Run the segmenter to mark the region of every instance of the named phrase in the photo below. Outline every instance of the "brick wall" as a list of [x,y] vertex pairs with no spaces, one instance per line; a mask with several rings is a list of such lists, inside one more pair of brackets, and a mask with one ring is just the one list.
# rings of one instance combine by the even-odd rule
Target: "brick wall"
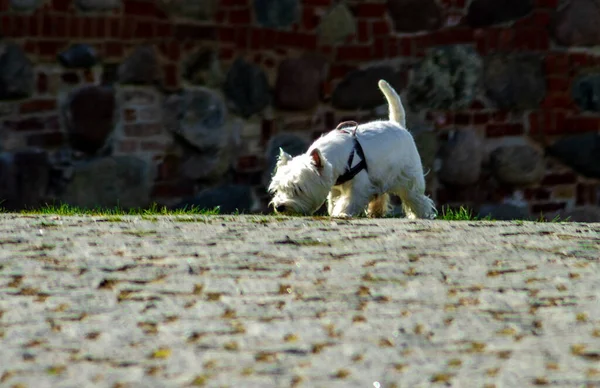
[[[525,143],[541,151],[562,137],[578,133],[599,133],[600,114],[584,111],[573,102],[571,87],[575,78],[600,66],[600,57],[588,48],[559,45],[552,33],[552,21],[557,12],[558,0],[535,0],[530,12],[513,20],[477,27],[468,22],[470,0],[445,0],[431,1],[439,12],[440,21],[433,29],[413,32],[398,32],[387,1],[347,1],[354,28],[342,39],[332,43],[321,36],[321,24],[335,6],[332,0],[300,0],[295,23],[281,27],[265,27],[257,13],[256,2],[249,0],[206,1],[217,7],[205,21],[165,6],[168,2],[141,0],[112,1],[114,7],[84,9],[77,0],[45,0],[26,10],[14,6],[19,1],[0,0],[0,29],[5,41],[19,45],[33,65],[35,85],[30,95],[0,101],[3,152],[13,152],[30,147],[42,148],[51,153],[69,144],[69,131],[60,112],[61,100],[85,84],[111,84],[117,88],[118,111],[116,115],[113,154],[138,155],[147,159],[156,171],[152,194],[158,202],[171,203],[184,196],[192,195],[207,185],[180,176],[181,157],[170,133],[163,125],[162,98],[191,84],[183,75],[187,60],[200,49],[207,48],[216,51],[223,78],[235,59],[241,58],[260,67],[265,73],[271,88],[275,88],[280,64],[286,59],[317,52],[327,64],[326,76],[319,82],[319,102],[314,107],[293,111],[279,108],[272,103],[247,117],[237,115],[232,108],[227,116],[239,123],[241,144],[232,165],[234,182],[253,185],[261,198],[266,199],[260,180],[265,166],[265,146],[270,138],[280,133],[293,133],[310,140],[346,119],[368,120],[386,114],[380,109],[335,109],[331,103],[332,93],[353,71],[374,65],[389,64],[397,69],[398,83],[408,87],[415,68],[433,47],[459,44],[472,46],[482,58],[493,54],[518,53],[536,54],[542,58],[546,91],[538,106],[525,109],[499,109],[478,94],[467,109],[423,109],[412,113],[413,119],[436,134],[442,145],[455,129],[467,129],[481,136],[486,153],[501,144]],[[447,186],[434,179],[429,181],[429,192],[439,205],[498,203],[521,193],[533,213],[557,211],[579,205],[600,205],[600,186],[597,177],[585,177],[563,161],[545,155],[546,174],[541,181],[522,187],[505,186],[483,172],[479,181],[466,187]],[[118,77],[119,66],[142,44],[154,47],[160,81],[145,85],[120,83]],[[76,43],[84,43],[94,48],[101,61],[88,68],[66,68],[57,61],[57,55]],[[406,90],[401,90],[406,105]]]

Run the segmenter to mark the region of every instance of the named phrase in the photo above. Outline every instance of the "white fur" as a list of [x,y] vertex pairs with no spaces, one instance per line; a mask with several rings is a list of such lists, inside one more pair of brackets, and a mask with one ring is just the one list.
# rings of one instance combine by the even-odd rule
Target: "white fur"
[[[364,151],[368,171],[362,170],[351,180],[341,185],[334,185],[338,178],[346,170],[349,156],[354,150],[352,135],[338,130],[334,130],[316,140],[309,148],[307,152],[293,158],[282,150],[269,189],[273,196],[272,203],[277,212],[293,212],[312,215],[327,199],[329,215],[336,217],[349,217],[358,215],[366,211],[369,216],[384,216],[388,211],[388,193],[397,194],[402,200],[403,208],[408,218],[434,218],[436,211],[433,201],[424,194],[425,183],[421,161],[412,136],[405,128],[405,112],[399,96],[387,82],[380,80],[378,86],[386,97],[389,107],[389,120],[369,122],[358,126],[356,136]],[[355,155],[353,164],[359,163],[359,156]]]

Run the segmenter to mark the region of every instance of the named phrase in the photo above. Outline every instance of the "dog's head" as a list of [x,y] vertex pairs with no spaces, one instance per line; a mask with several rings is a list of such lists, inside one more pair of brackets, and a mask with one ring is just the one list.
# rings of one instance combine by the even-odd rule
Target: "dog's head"
[[293,158],[281,149],[275,172],[273,176],[268,190],[273,196],[271,203],[276,213],[288,213],[313,214],[323,205],[333,185],[333,170],[331,165],[323,156],[319,150],[315,148]]

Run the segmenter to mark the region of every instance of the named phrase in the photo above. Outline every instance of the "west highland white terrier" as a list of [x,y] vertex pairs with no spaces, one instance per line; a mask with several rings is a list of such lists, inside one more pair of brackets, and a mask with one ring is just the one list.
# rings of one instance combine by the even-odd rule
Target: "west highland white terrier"
[[[268,190],[273,196],[271,203],[276,213],[314,214],[327,199],[329,216],[346,218],[359,215],[366,211],[368,217],[383,217],[389,212],[389,194],[396,194],[401,198],[403,210],[408,218],[433,218],[436,214],[435,204],[425,193],[425,182],[421,159],[412,136],[406,129],[405,112],[399,95],[386,81],[380,80],[378,84],[389,105],[389,121],[374,121],[359,125],[353,122],[342,123],[334,130],[316,140],[305,153],[292,158],[281,148],[277,165]],[[350,123],[353,127],[344,127]]]

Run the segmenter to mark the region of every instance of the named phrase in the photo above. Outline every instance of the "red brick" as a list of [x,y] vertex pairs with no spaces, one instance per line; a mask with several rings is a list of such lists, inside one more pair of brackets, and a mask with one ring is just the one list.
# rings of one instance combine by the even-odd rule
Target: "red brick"
[[514,38],[515,32],[511,29],[504,29],[499,31],[497,46],[499,50],[509,50],[513,48],[514,46]]
[[250,48],[254,50],[259,50],[263,48],[264,36],[264,35],[269,33],[269,32],[262,29],[254,29],[251,31],[250,42]]
[[174,89],[178,87],[179,85],[178,69],[176,65],[172,64],[168,64],[170,65],[164,65],[163,68],[165,87],[166,87],[170,89]]
[[46,129],[45,117],[44,119],[37,117],[32,117],[34,118],[29,118],[16,121],[8,121],[4,123],[6,128],[18,131],[40,131]]
[[358,23],[357,36],[357,40],[362,43],[368,42],[370,38],[371,35],[370,30],[370,25],[367,21],[363,20],[359,20]]
[[31,147],[51,148],[55,148],[59,147],[63,145],[65,141],[65,134],[61,132],[49,132],[51,133],[33,134],[27,136],[27,145]]
[[509,123],[505,124],[488,124],[486,127],[486,133],[487,137],[492,137],[513,136],[522,135],[524,132],[524,127],[520,124],[512,124]]
[[243,156],[238,159],[237,164],[237,171],[241,171],[242,172],[246,171],[255,170],[259,167],[258,158],[254,155],[249,155],[247,156]]
[[536,8],[548,8],[555,9],[558,5],[559,0],[536,0]]
[[40,35],[41,31],[41,19],[40,15],[31,15],[33,16],[29,16],[28,26],[29,36],[32,37],[36,37]]
[[344,47],[339,47],[337,51],[337,60],[343,61],[346,60],[368,60],[371,56],[371,46],[346,46]]
[[251,14],[249,9],[240,9],[238,10],[233,10],[229,11],[229,15],[228,19],[230,24],[237,25],[249,25],[251,22]]
[[[96,18],[90,17],[89,18],[81,19],[80,22],[80,29],[81,27],[80,37],[87,38],[96,38]],[[129,20],[126,25],[134,26],[135,24]]]
[[545,50],[549,48],[549,42],[550,38],[547,30],[536,28],[523,28],[519,29],[516,29],[514,35],[514,46],[516,49],[531,50]]
[[189,184],[165,183],[157,183],[153,188],[152,193],[152,197],[165,198],[171,198],[186,197],[190,196],[194,194],[193,185]]
[[333,0],[303,0],[303,5],[306,6],[308,5],[313,6],[324,6],[322,7],[330,6],[332,1]]
[[40,56],[50,57],[54,58],[58,53],[64,49],[66,42],[62,41],[42,41],[38,43],[38,52]]
[[235,50],[233,48],[229,47],[225,47],[221,46],[220,48],[219,46],[219,58],[223,60],[228,60],[233,58],[235,54]]
[[28,40],[24,42],[23,46],[23,50],[28,54],[33,55],[37,55],[37,46],[36,42],[29,40]]
[[121,39],[128,40],[133,39],[136,28],[137,22],[134,20],[130,20],[128,21],[124,21],[121,27]]
[[37,91],[42,94],[46,93],[48,90],[48,76],[44,73],[38,73],[37,76],[36,83]]
[[310,31],[312,31],[318,26],[319,22],[319,17],[315,14],[315,10],[313,8],[305,6],[303,10],[302,20],[302,24],[305,30]]
[[413,47],[411,38],[403,37],[398,39],[398,55],[402,56],[406,56],[409,57],[413,55]]
[[582,116],[580,117],[567,117],[565,121],[565,127],[566,131],[573,133],[574,132],[594,132],[600,129],[600,117],[588,117]]
[[15,35],[18,36],[28,36],[29,34],[29,17],[27,16],[18,15],[14,15],[12,21],[12,27],[15,31]]
[[542,133],[543,127],[543,121],[542,114],[539,112],[530,112],[528,116],[529,130],[531,135],[532,134],[537,134]]
[[235,29],[230,27],[220,27],[218,30],[218,37],[219,41],[224,42],[231,42],[229,43],[235,42]]
[[55,100],[46,99],[42,100],[38,99],[36,100],[31,100],[24,102],[20,105],[20,111],[19,109],[20,114],[39,113],[39,112],[50,111],[55,110],[57,106]]
[[374,58],[385,58],[389,57],[388,47],[389,45],[389,40],[385,37],[377,37],[374,42],[371,56]]
[[471,121],[471,115],[468,113],[463,112],[459,112],[455,114],[454,121],[456,125],[464,126],[469,125],[470,125]]
[[536,215],[545,213],[549,213],[557,211],[562,210],[567,206],[564,202],[557,203],[549,202],[548,203],[536,204],[531,206],[531,210],[532,214]]
[[171,24],[167,23],[157,23],[156,26],[156,36],[162,38],[167,37],[171,37],[173,33],[173,29]]
[[490,119],[490,115],[487,113],[481,113],[477,112],[472,115],[472,121],[473,125],[482,125],[488,123]]
[[110,41],[105,43],[104,48],[104,55],[107,57],[120,58],[123,54],[123,45],[121,42],[117,41]]
[[174,40],[170,40],[172,41],[167,41],[159,44],[158,47],[159,49],[165,57],[174,62],[180,61],[181,54],[181,50],[179,42]]
[[533,22],[536,26],[544,28],[548,27],[550,23],[551,19],[551,15],[550,11],[542,10],[536,10],[533,15]]
[[332,79],[336,79],[345,77],[348,73],[355,69],[355,67],[347,65],[339,64],[332,64],[329,70],[329,78]]
[[119,142],[117,148],[118,152],[123,153],[133,153],[137,151],[138,147],[138,141],[130,139],[124,139]]
[[587,54],[583,53],[570,53],[569,56],[571,67],[572,68],[584,67],[587,66],[593,62],[592,60]]
[[235,40],[234,42],[236,47],[240,50],[247,50],[249,46],[250,36],[250,28],[245,27],[243,28],[239,28],[235,29],[235,33],[236,35]]
[[550,199],[551,194],[550,190],[543,188],[526,188],[524,191],[524,196],[526,200],[546,200]]
[[545,60],[545,68],[546,74],[566,75],[569,71],[569,57],[565,54],[547,54]]
[[197,25],[180,25],[175,26],[175,35],[174,33],[176,39],[197,41],[198,40],[211,40],[216,38],[216,30],[213,26]]
[[540,184],[543,186],[551,186],[569,184],[573,184],[577,182],[577,175],[571,172],[567,172],[565,173],[552,173],[545,176]]
[[[109,19],[108,21],[108,25],[107,36],[109,37],[116,38],[120,38],[121,36],[121,22],[122,22],[120,18],[116,19]],[[74,35],[72,30],[71,35],[75,37],[79,35]]]
[[222,7],[239,6],[247,6],[248,4],[248,0],[221,0],[220,2]]
[[573,107],[573,103],[572,99],[568,96],[564,95],[548,95],[544,100],[541,105],[543,108],[552,109],[570,109]]
[[53,0],[51,1],[52,9],[55,11],[61,12],[65,12],[68,11],[70,6],[72,2],[72,0]]
[[454,29],[443,30],[434,34],[433,39],[436,45],[447,45],[454,44],[469,43],[473,42],[474,38],[472,30],[467,28],[452,28]]
[[141,21],[136,23],[136,28],[134,34],[135,39],[136,38],[145,39],[149,39],[154,38],[155,34],[155,25],[153,22]]
[[550,93],[563,93],[568,90],[569,90],[570,83],[568,79],[564,77],[559,77],[551,76],[547,78],[547,91]]
[[356,10],[356,14],[358,17],[371,18],[381,18],[386,14],[387,10],[387,4],[383,3],[362,3],[357,6]]
[[276,42],[278,46],[297,48],[309,50],[315,50],[317,46],[317,39],[316,35],[312,34],[295,33],[293,32],[280,31],[276,36]]
[[388,35],[389,34],[391,30],[388,24],[385,20],[380,20],[372,22],[372,32],[374,36]]
[[147,1],[129,0],[125,0],[124,3],[123,9],[126,16],[134,16],[155,17],[157,14],[156,6],[154,1],[149,2]]

